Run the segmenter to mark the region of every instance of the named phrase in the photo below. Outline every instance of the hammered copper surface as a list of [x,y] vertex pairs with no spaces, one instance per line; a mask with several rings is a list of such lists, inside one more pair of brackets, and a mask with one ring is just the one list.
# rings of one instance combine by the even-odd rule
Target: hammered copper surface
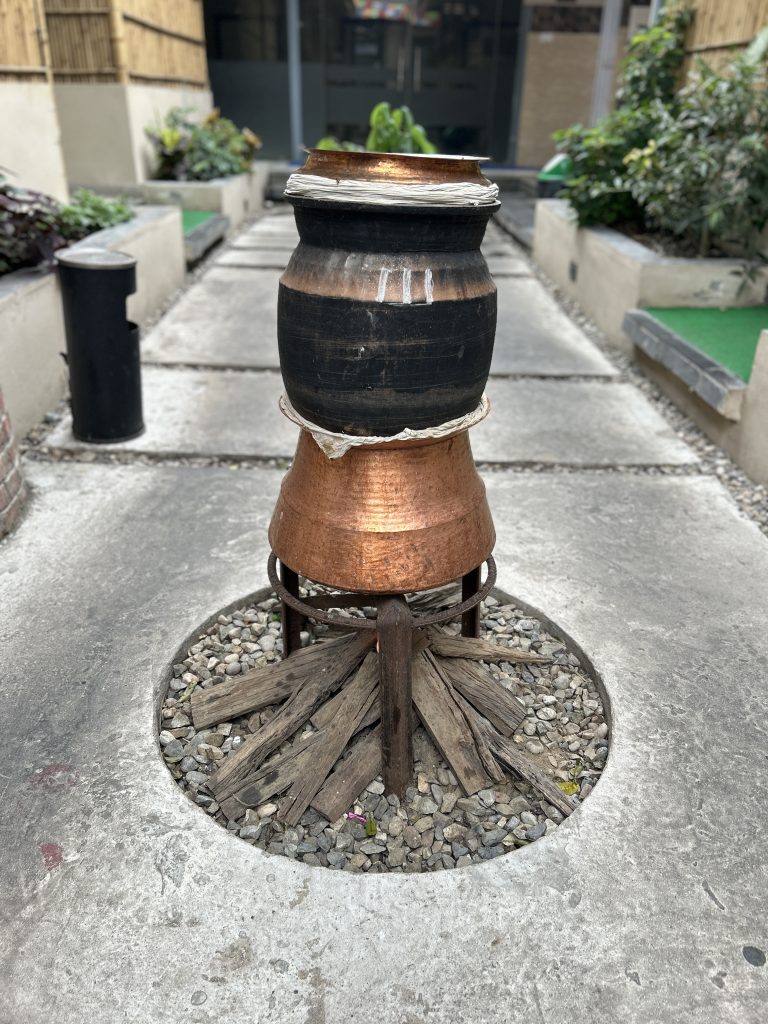
[[485,185],[491,184],[481,171],[479,163],[488,158],[439,155],[400,154],[309,149],[306,164],[299,169],[300,174],[315,174],[329,178],[423,184],[464,182]]
[[343,590],[377,593],[399,593],[424,590],[455,580],[485,560],[492,550],[496,537],[483,485],[475,467],[467,430],[445,439],[425,442],[389,442],[380,446],[353,448],[341,458],[329,461],[306,430],[301,432],[293,467],[285,477],[269,531],[270,545],[280,561],[312,580]]

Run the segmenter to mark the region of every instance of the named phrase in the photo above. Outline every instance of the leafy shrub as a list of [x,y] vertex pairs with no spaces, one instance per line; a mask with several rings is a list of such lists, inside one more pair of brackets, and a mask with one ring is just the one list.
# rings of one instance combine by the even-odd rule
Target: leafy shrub
[[46,194],[12,186],[0,176],[0,274],[43,263],[50,265],[56,250],[93,232],[130,219],[132,212],[124,201],[104,198],[86,190],[76,192],[70,204],[62,205]]
[[560,194],[570,201],[580,225],[611,224],[631,221],[643,223],[642,209],[633,195],[627,178],[624,158],[629,151],[643,147],[653,137],[662,107],[675,105],[675,88],[684,57],[684,37],[692,16],[689,8],[676,8],[664,14],[654,26],[634,37],[622,66],[617,109],[589,129],[578,124],[553,134],[557,148],[570,156],[573,163],[573,176]]
[[[374,107],[369,118],[369,132],[366,142],[365,150],[375,152],[404,153],[435,153],[438,149],[429,140],[423,127],[415,122],[412,112],[407,106],[392,109],[388,102],[381,102]],[[363,151],[363,147],[351,142],[341,141],[332,136],[325,136],[317,143],[315,148],[330,150]]]
[[648,224],[689,244],[701,256],[714,252],[737,254],[752,259],[759,258],[759,236],[768,223],[768,95],[763,58],[768,47],[768,30],[721,75],[700,61],[697,70],[672,106],[658,105],[654,134],[646,144],[630,150],[625,157],[626,181],[636,201],[642,206]]
[[603,119],[593,128],[585,128],[579,123],[555,134],[558,148],[570,156],[573,167],[572,175],[558,195],[569,200],[576,213],[580,225],[609,224],[641,221],[642,213],[630,190],[624,160],[629,150],[647,144],[650,128],[650,120],[647,111],[624,108]]
[[153,177],[163,180],[208,181],[215,178],[235,175],[249,170],[256,153],[261,147],[261,140],[248,128],[238,129],[231,120],[222,117],[216,108],[200,123],[193,121],[189,108],[174,108],[167,114],[163,126],[144,129],[155,148],[158,161]]
[[679,6],[664,14],[652,27],[635,35],[629,42],[627,53],[622,65],[620,82],[616,97],[618,107],[630,106],[635,108],[656,101],[668,104],[674,103],[682,65],[685,55],[685,34],[693,19],[693,10],[687,6]]
[[436,153],[436,147],[429,140],[423,127],[416,123],[409,108],[405,106],[393,110],[388,102],[381,102],[374,107],[369,118],[370,131],[366,141],[366,150],[377,152],[418,153]]
[[60,205],[53,199],[45,194],[12,186],[0,178],[0,273],[6,273],[23,267],[36,265],[42,262],[50,263],[55,250],[65,245],[66,241],[60,229]]
[[74,193],[70,203],[61,208],[59,220],[62,233],[67,240],[78,240],[94,232],[130,220],[133,214],[130,207],[123,198],[110,199],[85,189],[81,189]]

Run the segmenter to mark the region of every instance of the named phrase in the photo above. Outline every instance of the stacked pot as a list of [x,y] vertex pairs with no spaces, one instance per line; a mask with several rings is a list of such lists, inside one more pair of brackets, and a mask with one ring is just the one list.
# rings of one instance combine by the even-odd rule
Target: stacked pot
[[[427,589],[455,579],[481,563],[493,549],[494,531],[483,487],[472,458],[467,429],[488,410],[483,395],[492,357],[496,318],[496,289],[480,248],[489,218],[498,206],[495,187],[482,176],[477,158],[312,151],[305,166],[289,180],[286,196],[294,207],[300,241],[281,279],[278,300],[278,339],[287,413],[303,426],[295,461],[284,481],[270,529],[271,546],[282,562],[302,575],[341,589],[375,593],[396,593]],[[346,453],[336,458],[326,455],[335,442]]]

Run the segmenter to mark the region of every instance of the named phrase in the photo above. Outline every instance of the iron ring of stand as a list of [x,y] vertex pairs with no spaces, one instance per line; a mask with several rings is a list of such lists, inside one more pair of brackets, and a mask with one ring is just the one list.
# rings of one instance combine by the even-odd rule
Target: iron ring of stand
[[[413,761],[412,732],[412,689],[411,668],[416,630],[462,616],[462,636],[477,637],[479,633],[479,605],[495,584],[497,572],[492,555],[485,560],[489,571],[481,587],[481,565],[474,568],[462,578],[462,602],[442,611],[413,615],[403,594],[371,595],[367,594],[325,595],[315,599],[317,605],[299,599],[298,573],[281,563],[279,579],[277,572],[277,557],[272,551],[268,561],[269,580],[282,603],[284,658],[301,648],[300,634],[304,616],[329,625],[361,630],[376,630],[378,651],[382,733],[383,776],[387,792],[396,793],[402,798],[411,780]],[[378,614],[375,620],[325,612],[318,605],[330,607],[376,604]]]
[[[270,553],[267,569],[270,582],[282,603],[304,616],[330,626],[342,626],[354,629],[377,629],[377,620],[346,615],[342,613],[331,614],[322,610],[322,606],[331,607],[371,605],[376,606],[395,595],[367,594],[338,594],[338,604],[328,604],[337,600],[337,595],[329,595],[318,599],[318,604],[302,600],[298,595],[298,574],[281,563],[279,577],[277,571],[277,555]],[[479,588],[481,567],[472,570],[462,578],[462,602],[441,611],[427,614],[411,614],[413,628],[435,625],[470,613],[489,595],[496,582],[497,572],[495,560],[490,554],[486,559],[487,573],[485,582]],[[476,630],[469,634],[462,631],[463,635],[476,635]],[[469,587],[476,592],[468,594]]]

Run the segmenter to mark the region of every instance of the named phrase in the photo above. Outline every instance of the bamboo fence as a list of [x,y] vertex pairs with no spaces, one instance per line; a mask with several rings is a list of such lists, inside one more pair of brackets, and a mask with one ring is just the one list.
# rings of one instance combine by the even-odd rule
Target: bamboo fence
[[695,16],[686,40],[686,71],[692,66],[696,57],[700,57],[714,68],[720,68],[736,55],[738,51],[746,47],[768,22],[768,0],[697,0],[694,4]]
[[195,88],[206,88],[208,84],[203,19],[202,0],[44,0],[54,80],[66,82],[114,82],[185,86]]
[[0,0],[0,81],[18,81],[41,82],[50,79],[45,20],[41,0]]

